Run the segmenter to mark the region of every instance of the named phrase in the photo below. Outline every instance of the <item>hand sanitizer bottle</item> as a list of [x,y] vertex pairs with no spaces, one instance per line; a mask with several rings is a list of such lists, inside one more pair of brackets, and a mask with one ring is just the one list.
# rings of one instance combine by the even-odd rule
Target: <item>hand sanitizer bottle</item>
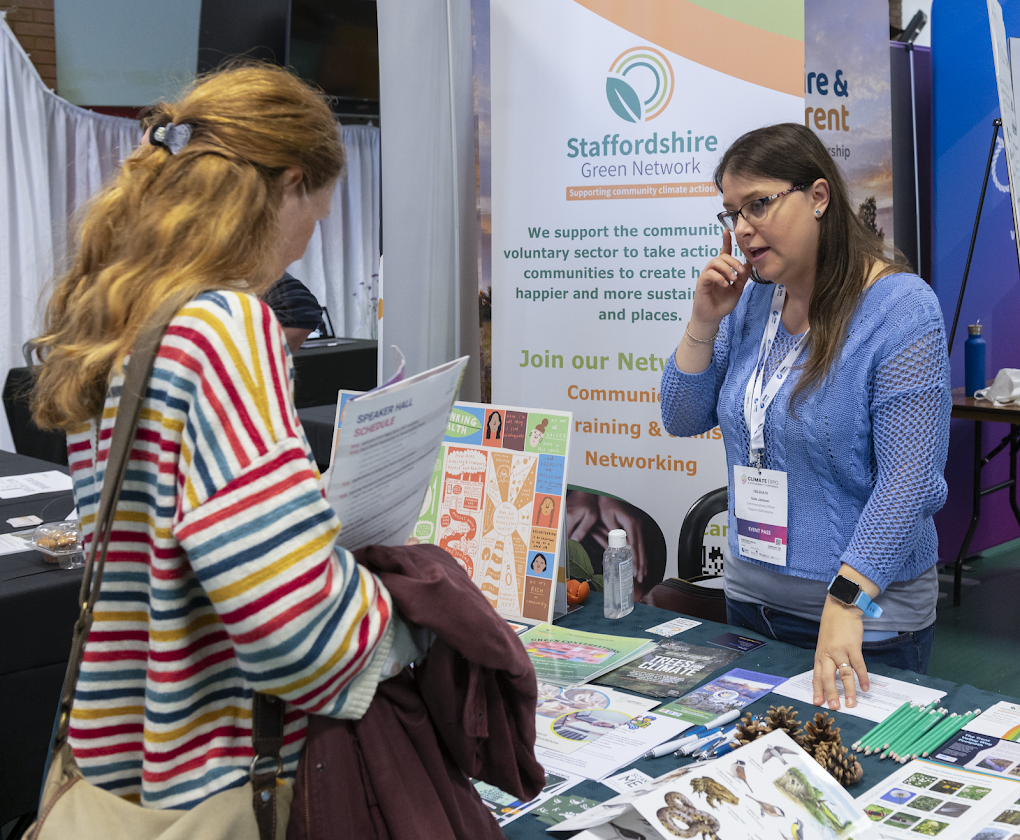
[[631,549],[627,543],[627,532],[621,529],[609,531],[609,547],[604,551],[603,566],[604,598],[604,614],[607,619],[619,619],[633,611],[633,562]]

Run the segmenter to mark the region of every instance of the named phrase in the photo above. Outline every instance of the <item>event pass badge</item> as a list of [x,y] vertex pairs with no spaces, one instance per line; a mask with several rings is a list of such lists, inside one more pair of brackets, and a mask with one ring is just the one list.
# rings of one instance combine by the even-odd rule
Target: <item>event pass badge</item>
[[742,556],[780,566],[786,566],[788,513],[787,474],[781,471],[734,465],[735,515],[737,522],[739,552]]

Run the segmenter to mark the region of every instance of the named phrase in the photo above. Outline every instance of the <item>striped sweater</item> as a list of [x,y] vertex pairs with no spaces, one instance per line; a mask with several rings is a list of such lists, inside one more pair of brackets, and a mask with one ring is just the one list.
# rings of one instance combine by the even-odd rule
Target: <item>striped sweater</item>
[[[293,779],[306,728],[306,713],[359,719],[372,700],[393,636],[390,595],[376,578],[356,564],[352,555],[334,544],[341,526],[320,490],[317,470],[293,404],[293,368],[282,331],[268,307],[252,296],[230,292],[205,293],[175,315],[161,343],[122,490],[102,586],[76,692],[69,738],[79,765],[90,782],[153,808],[190,808],[215,792],[245,783],[251,758],[251,691],[275,694],[288,701],[283,752],[285,778]],[[68,435],[69,462],[85,540],[91,540],[123,375],[112,377],[101,421],[81,426]]]

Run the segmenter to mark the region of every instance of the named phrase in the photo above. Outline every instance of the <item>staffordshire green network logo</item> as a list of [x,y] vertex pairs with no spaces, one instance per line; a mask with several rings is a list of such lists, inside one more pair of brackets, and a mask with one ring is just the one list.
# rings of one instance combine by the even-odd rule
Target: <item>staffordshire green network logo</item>
[[673,70],[668,60],[660,51],[647,46],[631,48],[621,54],[611,65],[606,82],[607,99],[614,112],[625,121],[636,123],[651,120],[661,114],[668,105],[674,90]]

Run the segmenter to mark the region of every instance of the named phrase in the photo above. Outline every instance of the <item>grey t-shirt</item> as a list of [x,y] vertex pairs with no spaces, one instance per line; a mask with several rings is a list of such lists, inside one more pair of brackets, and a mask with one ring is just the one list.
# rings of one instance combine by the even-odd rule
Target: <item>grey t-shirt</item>
[[[757,564],[735,558],[724,565],[724,588],[726,596],[732,600],[768,606],[799,617],[818,622],[826,599],[828,582],[780,574]],[[933,566],[913,580],[892,583],[874,600],[884,611],[878,618],[864,617],[864,631],[890,631],[899,633],[919,631],[935,622],[938,593],[937,567]]]

